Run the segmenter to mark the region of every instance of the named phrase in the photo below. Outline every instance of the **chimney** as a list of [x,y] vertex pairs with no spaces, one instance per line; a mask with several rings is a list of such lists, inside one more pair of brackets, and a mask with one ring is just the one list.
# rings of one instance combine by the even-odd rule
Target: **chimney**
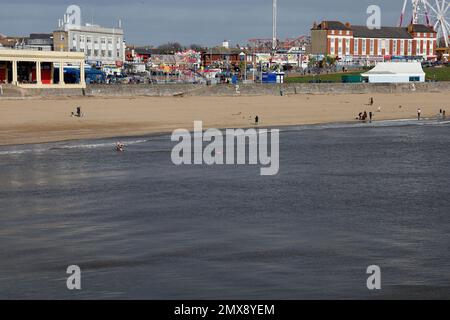
[[351,24],[348,22],[346,22],[345,25],[347,28],[351,28]]

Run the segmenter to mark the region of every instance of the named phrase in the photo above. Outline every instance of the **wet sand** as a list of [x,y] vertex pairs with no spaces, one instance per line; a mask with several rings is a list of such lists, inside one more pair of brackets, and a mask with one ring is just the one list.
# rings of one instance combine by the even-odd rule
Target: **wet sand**
[[[61,98],[26,100],[0,100],[0,145],[9,145],[35,143],[80,139],[118,137],[170,132],[180,128],[193,129],[193,121],[202,120],[204,128],[242,128],[253,126],[254,117],[258,114],[261,127],[267,127],[354,121],[360,111],[374,112],[374,120],[412,119],[417,117],[417,108],[421,106],[423,118],[436,117],[441,108],[450,112],[450,92],[440,93],[381,94],[373,95],[375,102],[372,107],[368,105],[370,95],[360,94],[271,96],[211,97],[167,97],[163,98],[151,97],[121,98]],[[84,118],[71,117],[77,106],[81,106]],[[381,112],[376,111],[381,107]]]

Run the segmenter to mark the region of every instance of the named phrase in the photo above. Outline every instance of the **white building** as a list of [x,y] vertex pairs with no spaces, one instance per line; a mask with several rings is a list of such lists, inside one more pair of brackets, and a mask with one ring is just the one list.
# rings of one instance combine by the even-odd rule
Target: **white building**
[[86,56],[86,61],[90,64],[95,64],[103,66],[122,66],[125,59],[125,53],[124,32],[119,21],[117,28],[107,28],[92,24],[87,23],[81,26],[81,9],[77,6],[69,6],[63,20],[59,20],[59,29],[55,32],[54,37],[55,51],[61,51],[84,52]]
[[368,78],[369,83],[400,83],[421,82],[425,82],[425,73],[420,62],[382,62],[377,64],[374,68],[367,72],[362,74],[363,77]]

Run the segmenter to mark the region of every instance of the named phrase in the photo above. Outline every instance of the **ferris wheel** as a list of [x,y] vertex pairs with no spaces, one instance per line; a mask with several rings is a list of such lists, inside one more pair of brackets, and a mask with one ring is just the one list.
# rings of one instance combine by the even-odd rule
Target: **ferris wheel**
[[403,10],[400,19],[400,27],[403,23],[408,5],[410,5],[412,12],[411,23],[415,24],[422,23],[434,28],[437,33],[438,42],[445,47],[449,47],[450,41],[449,42],[450,30],[450,9],[449,11],[450,4],[449,0],[404,0]]

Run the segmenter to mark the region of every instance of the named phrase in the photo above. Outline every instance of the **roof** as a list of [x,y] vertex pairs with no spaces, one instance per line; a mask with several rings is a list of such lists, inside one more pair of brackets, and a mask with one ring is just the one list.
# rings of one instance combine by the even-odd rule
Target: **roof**
[[339,21],[322,21],[319,25],[315,26],[316,27],[312,29],[321,30],[350,30],[352,29]]
[[203,54],[208,55],[208,54],[219,55],[217,54],[224,55],[238,55],[243,52],[246,53],[246,50],[242,50],[238,48],[229,48],[221,47],[218,47],[210,49],[203,51]]
[[403,39],[413,39],[413,36],[409,33],[407,28],[397,27],[382,27],[379,29],[370,29],[366,26],[352,26],[353,33],[354,37],[359,38],[381,38],[386,39],[384,38]]
[[406,74],[423,75],[425,74],[423,70],[420,62],[382,62],[377,64],[374,68],[367,72],[361,75],[364,77],[367,77],[371,75],[396,74]]
[[425,26],[427,25],[419,24],[415,24],[410,26],[413,33],[417,32],[432,33],[436,33],[436,31],[431,27]]
[[51,39],[53,38],[53,34],[42,34],[32,33],[34,34],[30,34],[30,39]]

